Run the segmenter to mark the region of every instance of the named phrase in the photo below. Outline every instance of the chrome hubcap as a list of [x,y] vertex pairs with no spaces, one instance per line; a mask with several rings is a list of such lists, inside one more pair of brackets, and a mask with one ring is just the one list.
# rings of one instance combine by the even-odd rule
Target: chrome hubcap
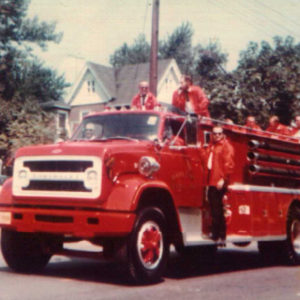
[[291,239],[293,246],[294,251],[298,254],[296,255],[300,255],[300,222],[299,220],[295,220],[292,224],[291,229]]
[[157,267],[161,260],[163,253],[163,241],[162,234],[159,227],[156,223],[152,221],[148,221],[142,225],[138,234],[137,247],[139,257],[141,262],[145,268],[149,269],[153,269]]

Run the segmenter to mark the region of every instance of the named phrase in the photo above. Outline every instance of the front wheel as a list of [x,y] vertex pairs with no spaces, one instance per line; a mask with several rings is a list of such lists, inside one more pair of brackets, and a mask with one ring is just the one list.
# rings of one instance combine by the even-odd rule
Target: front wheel
[[9,267],[18,272],[38,272],[42,270],[47,264],[51,257],[51,255],[46,253],[43,247],[43,239],[39,235],[31,233],[25,233],[2,229],[1,245],[2,253],[5,260]]
[[167,261],[169,254],[169,243],[166,234],[166,223],[164,215],[160,209],[153,207],[143,209],[139,212],[137,218],[134,229],[131,235],[127,246],[128,260],[128,268],[129,274],[132,280],[137,283],[147,283],[159,281],[166,267]]

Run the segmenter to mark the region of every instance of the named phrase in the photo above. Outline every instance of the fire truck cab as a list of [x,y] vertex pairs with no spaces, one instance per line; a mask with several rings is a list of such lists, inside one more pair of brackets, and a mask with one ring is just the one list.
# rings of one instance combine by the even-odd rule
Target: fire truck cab
[[[178,250],[189,249],[196,246],[214,252],[217,245],[210,237],[210,213],[207,201],[204,173],[200,150],[209,143],[213,120],[199,118],[190,115],[184,116],[165,111],[148,111],[124,109],[107,111],[87,116],[69,141],[48,145],[40,145],[21,148],[16,152],[12,177],[7,179],[2,186],[0,197],[0,225],[2,229],[1,249],[7,263],[13,270],[25,272],[41,270],[54,254],[77,255],[91,255],[87,253],[66,250],[63,245],[70,240],[86,240],[103,247],[103,251],[95,254],[95,258],[112,258],[125,265],[129,275],[135,282],[152,282],[161,278],[165,269],[171,244]],[[257,240],[261,254],[267,256],[275,254],[289,263],[298,263],[300,251],[300,191],[298,187],[300,178],[300,143],[294,139],[251,130],[244,127],[223,124],[226,135],[235,150],[235,171],[231,178],[224,200],[224,212],[227,223],[227,242],[243,245]]]

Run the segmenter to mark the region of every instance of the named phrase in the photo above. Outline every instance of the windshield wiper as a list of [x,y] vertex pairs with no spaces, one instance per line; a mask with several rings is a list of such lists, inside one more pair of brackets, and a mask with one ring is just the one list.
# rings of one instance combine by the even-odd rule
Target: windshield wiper
[[92,139],[88,140],[84,139],[72,140],[75,141],[81,141],[96,142],[100,142],[104,141],[103,142],[111,140],[126,140],[138,142],[140,140],[131,137],[123,136],[111,136],[113,137],[100,138],[96,139]]
[[139,141],[138,139],[126,136],[111,136],[113,137],[108,137],[103,140],[115,140],[113,139],[118,140],[127,140],[134,141],[138,142]]

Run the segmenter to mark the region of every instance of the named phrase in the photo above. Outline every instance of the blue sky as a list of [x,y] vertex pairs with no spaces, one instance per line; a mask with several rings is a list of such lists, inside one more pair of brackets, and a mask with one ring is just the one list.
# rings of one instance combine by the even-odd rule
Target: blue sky
[[[194,31],[193,43],[207,44],[211,40],[219,40],[222,50],[229,54],[229,62],[227,66],[229,70],[235,67],[241,50],[245,49],[249,41],[259,41],[264,40],[271,41],[273,36],[278,35],[283,36],[292,35],[298,43],[300,39],[300,0],[160,0],[160,16],[159,39],[164,38],[184,22],[189,22],[193,25]],[[152,0],[31,0],[29,11],[29,17],[37,15],[42,21],[57,21],[57,31],[62,31],[64,35],[62,42],[58,45],[50,45],[47,52],[37,54],[50,65],[58,68],[63,59],[69,56],[79,57],[105,65],[109,65],[109,56],[126,41],[130,45],[138,35],[144,33],[150,41],[151,31]]]

